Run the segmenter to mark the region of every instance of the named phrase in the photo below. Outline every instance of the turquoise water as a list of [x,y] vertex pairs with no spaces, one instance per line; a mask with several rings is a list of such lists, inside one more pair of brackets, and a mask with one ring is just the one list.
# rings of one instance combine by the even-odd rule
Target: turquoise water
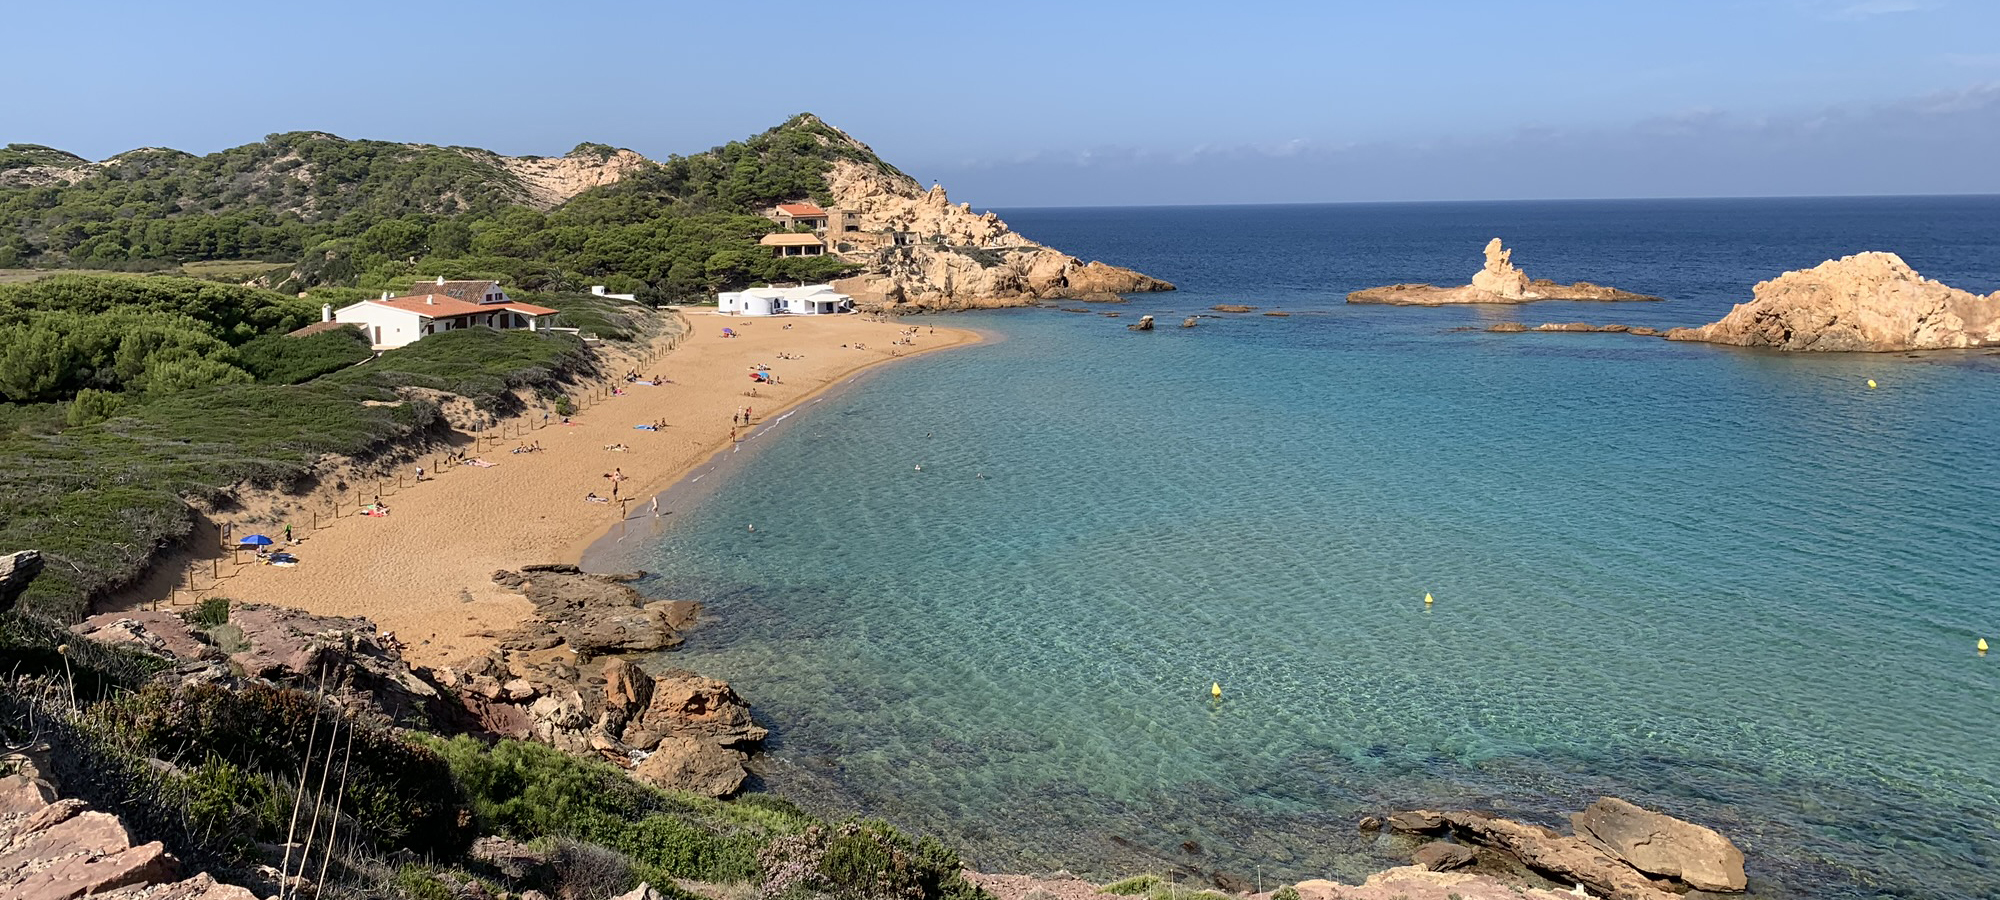
[[[593,565],[649,569],[649,593],[706,600],[714,617],[671,662],[731,680],[775,733],[759,771],[767,787],[826,810],[867,812],[941,836],[988,869],[1224,873],[1249,881],[1363,875],[1408,851],[1352,828],[1358,815],[1409,805],[1482,805],[1547,823],[1607,792],[1713,825],[1745,849],[1757,897],[1993,897],[2000,836],[2000,657],[1975,657],[1974,639],[2000,640],[2000,355],[1787,357],[1615,335],[1491,335],[1475,329],[1496,318],[1668,325],[1711,321],[1761,277],[1853,249],[1896,249],[1927,275],[1984,292],[2000,287],[2000,200],[1598,204],[1501,204],[1015,212],[1007,218],[1028,235],[1181,282],[1183,293],[1136,298],[1114,319],[1041,309],[941,319],[988,332],[989,344],[894,365],[772,426],[700,482],[674,493],[671,526],[598,550]],[[1504,311],[1346,307],[1346,290],[1402,280],[1463,280],[1488,232],[1508,236],[1531,275],[1598,281],[1669,297],[1664,304],[1545,304]],[[1284,308],[1292,317],[1230,316],[1140,335],[1122,326],[1149,311],[1169,324],[1220,301]]]

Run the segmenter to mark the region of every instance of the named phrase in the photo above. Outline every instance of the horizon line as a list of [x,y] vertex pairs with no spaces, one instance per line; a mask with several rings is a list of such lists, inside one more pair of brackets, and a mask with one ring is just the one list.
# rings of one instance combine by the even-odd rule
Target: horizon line
[[1981,199],[2000,199],[2000,192],[1979,191],[1959,193],[1768,194],[1590,197],[1447,198],[1391,200],[1244,201],[1125,204],[1075,204],[991,205],[987,210],[1125,209],[1225,208],[1453,204],[1565,203],[1648,202],[1687,202],[1752,200]]

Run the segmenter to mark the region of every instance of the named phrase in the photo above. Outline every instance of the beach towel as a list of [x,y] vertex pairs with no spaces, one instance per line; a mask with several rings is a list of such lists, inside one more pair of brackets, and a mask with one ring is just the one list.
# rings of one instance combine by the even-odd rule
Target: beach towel
[[632,426],[636,430],[658,431],[657,430],[656,426],[643,424]]
[[641,385],[654,386],[658,383],[648,380],[638,380],[631,383]]
[[481,458],[475,458],[464,461],[466,465],[484,468],[496,467],[497,463],[487,461]]

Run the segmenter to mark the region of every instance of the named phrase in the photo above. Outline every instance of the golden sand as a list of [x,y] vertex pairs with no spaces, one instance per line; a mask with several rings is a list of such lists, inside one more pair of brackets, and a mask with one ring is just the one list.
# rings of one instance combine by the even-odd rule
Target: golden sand
[[[349,512],[339,521],[304,535],[293,550],[302,563],[292,568],[249,564],[227,579],[230,598],[283,604],[322,614],[368,617],[406,643],[412,664],[441,666],[490,649],[491,635],[514,625],[532,611],[525,598],[492,584],[493,572],[539,562],[576,562],[595,536],[621,524],[621,505],[585,501],[588,492],[608,498],[613,484],[604,474],[622,471],[619,497],[634,498],[624,516],[651,518],[649,499],[747,432],[731,424],[733,414],[747,406],[761,423],[869,365],[979,340],[976,332],[919,325],[910,345],[894,344],[910,323],[872,321],[853,315],[748,319],[690,311],[691,334],[639,374],[672,381],[658,386],[634,385],[572,417],[571,426],[552,424],[472,455],[497,464],[489,468],[458,464],[384,498],[390,514],[376,519]],[[771,366],[781,383],[754,386],[747,374],[755,363]],[[522,442],[540,442],[543,452],[514,454],[509,449]],[[657,433],[632,427],[661,419],[669,425]],[[733,328],[739,337],[723,338],[722,328]],[[624,444],[630,451],[606,451],[611,444]]]

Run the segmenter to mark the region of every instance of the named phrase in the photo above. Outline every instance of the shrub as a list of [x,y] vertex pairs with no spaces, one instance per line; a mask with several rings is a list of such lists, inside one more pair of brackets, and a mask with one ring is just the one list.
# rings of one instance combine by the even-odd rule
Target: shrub
[[124,404],[125,398],[121,393],[84,387],[68,404],[65,411],[65,422],[72,427],[94,424],[112,418]]
[[1126,896],[1136,896],[1149,894],[1153,890],[1163,884],[1163,880],[1158,876],[1148,874],[1129,877],[1103,886],[1099,889],[1105,893]]
[[187,616],[189,622],[200,628],[211,628],[228,623],[231,600],[223,597],[210,597],[202,600],[198,607]]
[[260,383],[279,384],[297,384],[356,364],[373,357],[373,352],[366,336],[357,328],[349,326],[299,337],[282,334],[264,335],[235,348],[233,362],[239,367],[247,371]]
[[[1290,885],[1286,885],[1278,889],[1274,892],[1272,900],[1300,900],[1301,895],[1296,886]],[[1458,895],[1454,894],[1450,896],[1450,900],[1459,900]]]
[[208,753],[250,771],[293,777],[311,760],[315,779],[335,737],[341,742],[347,782],[339,810],[353,819],[348,834],[377,849],[405,848],[422,853],[456,854],[469,844],[473,833],[447,763],[429,748],[407,741],[390,731],[345,718],[304,691],[253,684],[231,689],[216,685],[190,685],[173,688],[151,683],[133,694],[99,704],[93,714],[144,753],[184,766],[194,763],[189,754]]

